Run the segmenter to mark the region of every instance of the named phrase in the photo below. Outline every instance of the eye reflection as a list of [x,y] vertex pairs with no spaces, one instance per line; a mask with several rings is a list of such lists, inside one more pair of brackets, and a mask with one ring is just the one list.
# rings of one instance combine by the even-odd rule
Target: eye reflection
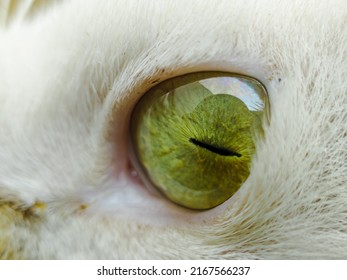
[[225,94],[232,95],[238,98],[243,101],[250,111],[264,111],[266,106],[267,97],[264,93],[264,87],[257,81],[239,77],[219,77],[217,78],[213,78],[205,79],[198,82],[208,89],[211,93],[216,94]]
[[202,72],[177,77],[163,82],[149,90],[138,103],[132,115],[130,136],[132,148],[132,160],[144,182],[156,188],[172,201],[187,208],[198,209],[209,209],[222,203],[233,195],[241,186],[248,177],[252,159],[255,152],[255,142],[263,133],[262,126],[263,118],[268,119],[269,114],[267,93],[261,83],[252,78],[235,74],[220,72]]

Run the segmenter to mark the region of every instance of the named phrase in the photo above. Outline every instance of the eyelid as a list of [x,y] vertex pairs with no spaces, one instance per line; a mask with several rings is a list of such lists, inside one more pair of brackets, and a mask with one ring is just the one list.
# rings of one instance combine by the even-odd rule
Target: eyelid
[[[171,70],[164,69],[154,71],[146,69],[139,75],[132,73],[127,73],[130,79],[124,80],[121,89],[117,79],[111,91],[116,92],[123,88],[122,92],[117,98],[118,102],[105,102],[112,106],[104,111],[110,113],[109,119],[111,120],[107,126],[107,131],[108,139],[113,142],[122,144],[116,146],[117,154],[120,149],[124,156],[121,164],[122,168],[118,165],[115,171],[120,176],[125,176],[130,183],[135,195],[139,189],[139,202],[135,208],[128,208],[125,200],[122,201],[124,208],[120,209],[114,202],[119,200],[113,194],[104,199],[110,200],[109,206],[114,205],[109,210],[116,213],[118,211],[124,212],[124,209],[129,209],[123,214],[141,222],[151,223],[154,216],[160,216],[159,220],[164,223],[168,222],[171,223],[180,222],[199,223],[204,220],[209,220],[223,214],[226,209],[232,207],[237,207],[235,203],[238,199],[238,192],[225,203],[207,211],[198,212],[175,205],[163,198],[161,193],[159,197],[156,188],[148,190],[143,183],[139,184],[137,179],[134,180],[138,183],[133,184],[134,178],[131,177],[133,166],[129,167],[129,160],[128,125],[130,122],[130,114],[138,101],[150,88],[171,77],[193,72],[196,70],[206,70],[210,68],[226,70],[233,69],[238,70],[242,73],[248,73],[248,76],[256,76],[257,80],[267,83],[266,74],[264,74],[258,65],[252,63],[252,71],[248,71],[248,66],[238,68],[223,61],[215,64],[210,63],[192,68],[182,69],[174,72]],[[138,215],[139,211],[146,217],[143,221]],[[113,94],[106,97],[111,100],[115,98]],[[220,64],[224,64],[226,68],[219,68]],[[246,180],[244,187],[248,184]],[[126,199],[131,199],[128,195]],[[112,121],[117,119],[117,122]],[[118,180],[118,177],[113,179]]]

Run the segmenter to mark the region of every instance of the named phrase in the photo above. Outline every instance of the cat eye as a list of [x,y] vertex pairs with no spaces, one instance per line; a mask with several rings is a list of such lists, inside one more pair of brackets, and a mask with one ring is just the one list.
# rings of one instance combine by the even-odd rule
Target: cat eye
[[258,81],[250,77],[236,74],[221,72],[200,72],[176,77],[165,81],[155,86],[146,93],[136,105],[132,114],[130,128],[130,138],[132,150],[132,162],[145,184],[158,190],[173,202],[182,206],[193,209],[210,209],[222,203],[232,196],[242,185],[249,175],[252,161],[256,148],[255,142],[262,137],[263,133],[262,125],[264,120],[269,121],[269,109],[267,93],[263,85]]

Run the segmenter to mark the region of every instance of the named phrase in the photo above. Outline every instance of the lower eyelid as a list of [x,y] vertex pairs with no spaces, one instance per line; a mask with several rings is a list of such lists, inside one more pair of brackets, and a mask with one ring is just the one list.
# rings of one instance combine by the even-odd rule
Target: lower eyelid
[[97,215],[130,222],[134,221],[139,224],[157,225],[159,226],[174,225],[181,226],[185,224],[190,224],[213,223],[214,219],[226,212],[226,210],[235,197],[231,198],[230,201],[207,211],[198,211],[184,208],[180,206],[176,205],[169,201],[159,193],[155,191],[149,191],[146,187],[134,172],[132,166],[127,163],[123,169],[115,175],[114,172],[106,182],[102,191],[95,189],[84,196],[84,200],[87,202],[88,206],[87,212],[91,215]]

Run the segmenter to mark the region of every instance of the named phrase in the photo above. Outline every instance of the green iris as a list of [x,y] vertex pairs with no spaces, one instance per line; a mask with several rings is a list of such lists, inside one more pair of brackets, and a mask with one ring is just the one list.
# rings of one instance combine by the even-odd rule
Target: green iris
[[268,102],[265,89],[259,82],[251,78],[234,74],[217,72],[202,72],[178,77],[165,81],[148,91],[136,106],[132,116],[131,125],[131,137],[134,153],[135,165],[139,167],[140,174],[144,180],[157,188],[170,200],[185,207],[195,209],[209,209],[222,203],[235,193],[249,176],[252,158],[256,150],[255,139],[263,134],[262,127],[262,119],[264,115],[268,117]]

